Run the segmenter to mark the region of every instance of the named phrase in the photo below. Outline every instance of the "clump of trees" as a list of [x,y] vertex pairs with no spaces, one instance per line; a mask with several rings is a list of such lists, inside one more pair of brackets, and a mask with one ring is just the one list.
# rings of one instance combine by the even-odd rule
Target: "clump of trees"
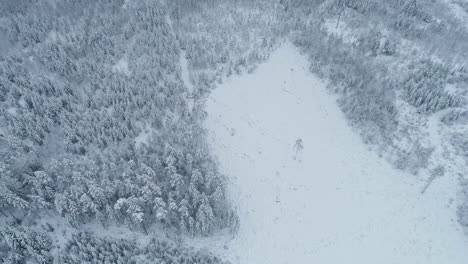
[[53,258],[51,252],[52,243],[49,237],[42,232],[38,232],[32,229],[15,225],[0,227],[0,262],[5,264],[30,263],[34,263],[45,264],[52,263]]
[[[104,226],[121,224],[146,233],[148,227],[155,224],[190,235],[208,235],[228,224],[232,212],[225,199],[225,179],[218,171],[215,161],[209,152],[202,123],[204,113],[201,108],[188,109],[186,99],[187,89],[181,79],[179,60],[180,48],[176,35],[170,24],[168,6],[162,1],[68,1],[29,2],[17,10],[7,1],[0,4],[12,12],[2,12],[2,28],[10,43],[18,43],[18,47],[0,58],[0,172],[0,208],[7,218],[11,210],[18,215],[30,215],[42,210],[52,211],[68,220],[71,225],[78,228],[83,223],[98,221]],[[146,128],[151,131],[143,143],[137,144],[136,139]]]
[[178,246],[169,241],[153,239],[146,245],[139,245],[134,241],[122,239],[100,238],[94,236],[89,233],[82,232],[75,235],[73,237],[59,254],[58,260],[62,263],[67,264],[91,263],[95,264],[108,263],[132,263],[137,264],[156,263],[179,264],[225,264],[226,262],[205,252],[182,246]]
[[435,63],[429,60],[424,60],[416,62],[413,69],[407,78],[403,83],[403,88],[405,92],[404,98],[411,104],[423,112],[430,113],[449,108],[456,107],[461,105],[461,99],[446,92],[445,87],[447,84],[450,72],[449,69],[441,64]]

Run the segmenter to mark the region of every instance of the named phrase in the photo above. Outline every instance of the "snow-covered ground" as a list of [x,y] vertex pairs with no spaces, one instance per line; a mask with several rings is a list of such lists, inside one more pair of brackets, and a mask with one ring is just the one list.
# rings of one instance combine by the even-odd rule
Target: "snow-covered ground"
[[[230,178],[229,195],[237,209],[241,221],[239,231],[233,239],[227,236],[221,236],[209,245],[234,263],[246,264],[307,263],[409,263],[413,264],[446,263],[468,263],[468,242],[456,220],[456,200],[457,182],[453,177],[442,177],[433,182],[427,192],[421,192],[426,183],[414,176],[395,169],[368,149],[348,125],[333,96],[326,92],[325,83],[307,71],[308,61],[290,44],[286,44],[272,54],[271,58],[252,74],[232,77],[213,92],[207,103],[208,119],[206,123],[210,133],[212,147],[220,162],[221,170]],[[304,148],[299,158],[295,159],[294,144],[300,137],[303,141]]]
[[185,50],[181,50],[180,58],[181,72],[181,77],[183,82],[185,86],[188,90],[187,98],[188,106],[190,110],[193,110],[194,104],[193,96],[194,90],[193,84],[192,83],[190,79],[188,62],[186,52]]

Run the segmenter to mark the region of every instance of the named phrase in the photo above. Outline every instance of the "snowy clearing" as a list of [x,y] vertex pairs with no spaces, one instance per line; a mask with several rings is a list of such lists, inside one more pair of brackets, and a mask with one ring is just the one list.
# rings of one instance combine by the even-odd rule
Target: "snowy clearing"
[[[207,239],[203,242],[234,263],[248,264],[277,263],[439,263],[465,263],[468,258],[468,243],[456,220],[456,203],[457,181],[452,177],[443,177],[434,181],[426,193],[420,193],[426,184],[417,177],[395,169],[368,149],[351,129],[335,102],[334,97],[327,92],[324,83],[308,71],[308,61],[290,44],[286,44],[272,54],[271,58],[252,74],[232,77],[213,92],[207,103],[208,119],[206,125],[210,132],[210,141],[215,154],[219,157],[221,170],[230,180],[230,198],[238,210],[241,222],[239,232],[233,239],[227,236]],[[303,142],[303,150],[296,154],[295,141],[300,138]]]

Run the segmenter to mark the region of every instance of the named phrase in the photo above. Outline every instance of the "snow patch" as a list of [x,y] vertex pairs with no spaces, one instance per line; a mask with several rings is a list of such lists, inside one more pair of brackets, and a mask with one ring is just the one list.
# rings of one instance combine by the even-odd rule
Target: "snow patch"
[[185,50],[181,50],[180,58],[181,72],[181,77],[183,82],[185,86],[188,90],[187,101],[188,101],[189,109],[193,109],[194,103],[193,92],[194,94],[194,87],[190,79],[190,76],[188,62],[186,55],[186,51]]
[[118,72],[127,75],[128,77],[131,73],[129,69],[128,62],[126,58],[122,58],[114,65],[113,65],[112,69],[116,72]]
[[58,32],[51,30],[48,34],[46,41],[54,43],[56,42],[69,43],[67,40],[67,38]]
[[114,112],[114,108],[113,106],[109,106],[105,108],[106,113],[110,116],[112,116]]
[[[9,41],[7,35],[4,31],[0,29],[0,56],[2,56],[7,55],[13,46]],[[6,24],[6,22],[4,22],[2,18],[0,18],[0,23],[4,23]]]
[[21,107],[26,108],[27,106],[27,104],[24,98],[25,97],[20,97],[18,101],[18,103]]
[[[193,242],[213,249],[234,263],[348,263],[406,263],[465,263],[468,258],[468,242],[456,220],[456,206],[453,202],[458,186],[448,170],[443,177],[437,178],[425,193],[420,193],[428,184],[413,175],[395,169],[368,149],[357,134],[352,131],[332,96],[326,91],[326,84],[307,71],[309,63],[291,44],[287,44],[272,54],[270,60],[258,68],[254,74],[228,78],[221,86],[213,91],[207,103],[208,118],[205,124],[210,132],[210,144],[219,158],[221,170],[230,178],[229,196],[240,217],[240,230],[234,238],[225,235]],[[294,159],[294,144],[299,137],[303,140],[302,161]],[[435,123],[431,123],[429,130],[434,131]]]
[[129,8],[128,7],[130,3],[130,0],[124,0],[124,2],[122,6],[123,9]]
[[17,108],[15,107],[9,107],[8,109],[7,107],[7,111],[6,109],[7,113],[8,113],[14,116],[18,115],[17,114]]
[[146,124],[144,125],[142,125],[142,130],[139,135],[135,138],[135,144],[137,148],[141,146],[142,144],[149,145],[150,140],[153,133],[157,131],[156,130],[150,126]]

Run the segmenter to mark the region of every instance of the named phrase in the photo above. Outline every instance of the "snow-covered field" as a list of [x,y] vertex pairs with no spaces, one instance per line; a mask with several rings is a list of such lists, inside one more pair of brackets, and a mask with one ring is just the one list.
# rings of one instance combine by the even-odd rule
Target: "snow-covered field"
[[[213,92],[207,103],[208,119],[206,124],[210,132],[210,142],[215,153],[219,158],[221,168],[230,180],[230,197],[237,208],[241,222],[239,231],[232,240],[227,236],[218,238],[215,242],[219,252],[234,263],[246,264],[305,263],[406,263],[410,264],[447,263],[468,263],[468,242],[457,224],[455,199],[457,181],[451,177],[444,177],[433,183],[427,192],[421,193],[425,185],[418,177],[395,169],[368,149],[348,125],[333,96],[326,92],[325,83],[307,71],[308,61],[290,44],[286,44],[272,54],[271,58],[252,74],[231,77]],[[295,160],[294,144],[301,137],[304,148]]]

